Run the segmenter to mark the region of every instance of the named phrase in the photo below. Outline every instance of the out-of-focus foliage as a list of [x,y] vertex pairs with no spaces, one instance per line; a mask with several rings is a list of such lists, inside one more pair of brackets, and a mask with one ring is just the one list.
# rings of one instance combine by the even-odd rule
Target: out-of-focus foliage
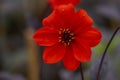
[[[70,72],[65,70],[61,63],[52,65],[48,65],[42,62],[41,56],[42,56],[43,47],[39,47],[35,45],[36,44],[32,41],[32,37],[33,31],[34,31],[42,26],[41,22],[44,17],[48,16],[51,12],[52,11],[46,0],[0,0],[0,80],[3,80],[7,78],[9,80],[33,80],[34,77],[34,80],[80,80],[80,72],[79,68],[78,70],[74,72]],[[92,49],[93,54],[92,55],[92,59],[90,63],[84,63],[83,66],[84,75],[86,80],[90,80],[90,74],[94,73],[93,74],[92,77],[95,77],[94,71],[97,70],[97,66],[99,65],[100,57],[103,53],[106,46],[113,32],[116,27],[116,25],[120,25],[120,0],[81,0],[82,2],[76,7],[86,9],[89,15],[94,19],[95,23],[95,27],[101,30],[103,36],[102,41],[98,46]],[[120,42],[120,30],[117,35],[114,39],[109,49],[108,50],[108,58],[106,58],[105,63],[109,63],[107,64],[103,64],[103,68],[102,73],[106,75],[105,79],[104,77],[105,75],[101,78],[107,80],[120,80],[120,75],[119,77],[120,71]],[[93,69],[90,71],[91,68],[95,68]]]

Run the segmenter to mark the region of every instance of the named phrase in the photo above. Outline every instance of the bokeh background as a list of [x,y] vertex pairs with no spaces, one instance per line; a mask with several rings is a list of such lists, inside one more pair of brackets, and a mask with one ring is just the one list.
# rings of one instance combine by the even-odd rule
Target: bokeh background
[[[38,28],[42,27],[41,23],[42,19],[49,15],[52,11],[47,1],[45,0],[0,0],[0,80],[81,80],[80,71],[79,69],[74,72],[71,72],[65,69],[61,63],[53,64],[54,65],[45,64],[42,60],[42,52],[44,48],[44,47],[37,46],[33,40],[32,37],[34,33]],[[84,8],[93,19],[95,22],[94,26],[100,30],[103,36],[100,44],[92,49],[93,52],[91,61],[87,63],[83,63],[83,68],[85,79],[86,80],[95,80],[96,74],[97,69],[102,55],[107,44],[118,24],[119,26],[120,24],[120,0],[81,0],[81,2],[77,7],[76,9]],[[120,80],[120,31],[119,31],[113,41],[107,53],[108,53],[105,59],[101,73],[100,78],[102,80]]]

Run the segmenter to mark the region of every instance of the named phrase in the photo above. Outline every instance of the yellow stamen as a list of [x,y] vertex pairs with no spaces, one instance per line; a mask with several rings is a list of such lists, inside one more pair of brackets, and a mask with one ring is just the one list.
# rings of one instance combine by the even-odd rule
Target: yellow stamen
[[64,43],[65,46],[68,46],[66,45],[68,44]]
[[70,38],[73,39],[75,39],[75,37]]
[[60,32],[59,30],[59,34],[62,34],[61,30]]
[[63,29],[63,32],[65,32],[65,29]]
[[62,40],[59,40],[60,43]]
[[73,41],[71,40],[70,38],[69,42]]
[[61,39],[63,37],[58,37]]
[[68,45],[69,47],[70,43],[69,41],[67,45]]
[[71,36],[75,35],[73,34],[75,33],[70,33]]
[[67,28],[66,31],[69,31],[69,28]]
[[70,31],[67,32],[70,33]]
[[59,38],[59,42],[63,43],[65,46],[69,46],[70,45],[72,40],[75,39],[74,35],[75,34],[71,32],[69,28],[63,29],[65,28],[60,28],[59,33],[60,36],[57,38]]
[[60,30],[63,30],[63,28],[60,28]]

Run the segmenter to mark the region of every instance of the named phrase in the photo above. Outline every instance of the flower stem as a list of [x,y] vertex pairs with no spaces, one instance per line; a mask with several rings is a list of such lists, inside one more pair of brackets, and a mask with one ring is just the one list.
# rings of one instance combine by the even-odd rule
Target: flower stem
[[82,67],[82,63],[80,63],[80,71],[82,80],[84,80],[84,76]]
[[106,53],[110,45],[116,34],[120,28],[120,25],[115,31],[112,36],[106,47],[102,57],[101,60],[98,70],[96,78],[96,80],[99,80],[99,77],[100,73],[103,63]]

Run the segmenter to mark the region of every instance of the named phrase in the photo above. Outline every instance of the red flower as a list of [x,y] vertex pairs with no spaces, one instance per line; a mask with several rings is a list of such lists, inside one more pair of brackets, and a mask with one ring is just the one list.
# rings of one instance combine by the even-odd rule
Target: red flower
[[79,0],[48,0],[48,1],[53,9],[54,8],[56,7],[56,6],[69,4],[72,3],[70,4],[76,5],[81,1]]
[[75,13],[74,6],[70,4],[68,5],[62,5],[56,8],[48,17],[43,20],[43,25],[44,27],[35,32],[34,37],[35,42],[39,45],[43,46],[47,46],[44,51],[43,58],[44,62],[47,63],[51,64],[56,63],[62,60],[63,63],[66,68],[70,70],[76,70],[80,64],[80,62],[86,62],[90,61],[91,55],[91,50],[90,48],[97,45],[100,42],[101,38],[101,33],[96,29],[92,27],[93,23],[93,21],[87,14],[85,10],[80,10],[76,12]]

